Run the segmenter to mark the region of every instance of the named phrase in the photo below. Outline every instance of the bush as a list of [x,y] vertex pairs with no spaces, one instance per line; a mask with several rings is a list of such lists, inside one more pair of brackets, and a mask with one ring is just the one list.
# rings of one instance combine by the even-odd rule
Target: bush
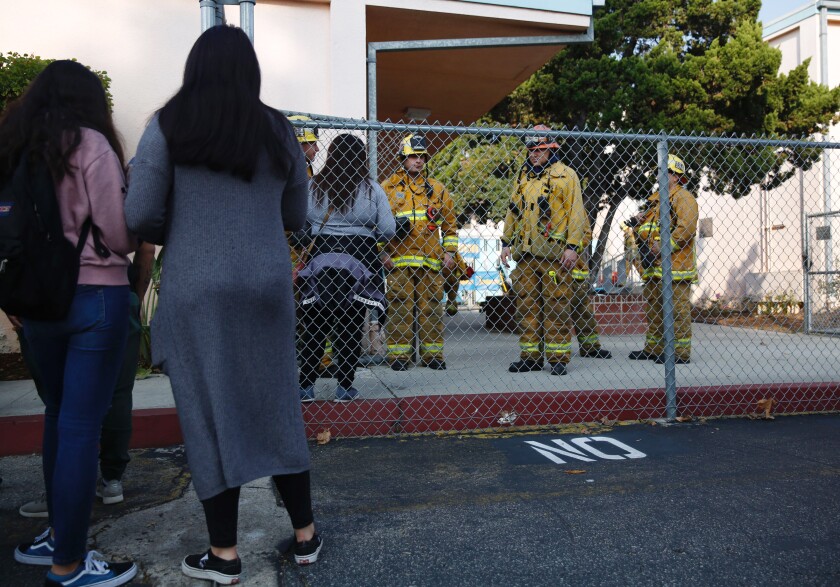
[[[6,109],[7,104],[21,95],[32,81],[53,59],[44,59],[35,55],[23,54],[12,52],[4,54],[0,52],[0,112]],[[85,66],[98,76],[102,82],[110,108],[113,109],[113,98],[110,92],[110,86],[111,80],[105,71],[97,71]]]

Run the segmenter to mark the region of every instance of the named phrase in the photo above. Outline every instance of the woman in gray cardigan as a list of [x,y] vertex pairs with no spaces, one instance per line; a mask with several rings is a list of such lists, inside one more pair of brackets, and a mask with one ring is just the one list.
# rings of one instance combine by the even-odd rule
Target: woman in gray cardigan
[[235,544],[240,485],[261,477],[272,476],[290,516],[295,534],[295,559],[300,565],[316,561],[322,542],[315,530],[310,502],[309,455],[300,406],[294,348],[295,315],[289,249],[283,230],[302,228],[307,214],[307,168],[291,127],[281,114],[260,102],[260,73],[256,55],[246,35],[236,27],[216,26],[200,35],[186,61],[183,85],[151,121],[139,143],[126,202],[126,224],[143,239],[166,247],[159,305],[152,323],[153,359],[170,377],[196,493],[204,506],[211,546],[207,552],[185,557],[181,569],[186,575],[225,584],[238,583],[241,566]]

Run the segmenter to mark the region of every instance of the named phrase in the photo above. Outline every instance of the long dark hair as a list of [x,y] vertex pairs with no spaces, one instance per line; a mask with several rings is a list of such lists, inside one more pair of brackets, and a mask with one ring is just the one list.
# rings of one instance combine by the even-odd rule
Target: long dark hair
[[53,61],[34,79],[22,96],[9,105],[0,120],[0,177],[8,177],[14,170],[21,154],[26,151],[41,157],[46,162],[56,181],[73,172],[69,162],[70,157],[81,142],[81,128],[90,128],[103,134],[119,158],[120,163],[124,164],[123,150],[112,120],[104,88],[101,81],[95,74],[79,63],[67,60]]
[[204,32],[195,42],[186,61],[182,87],[159,111],[159,122],[167,142],[173,164],[192,166],[205,166],[214,171],[224,171],[248,181],[253,177],[260,153],[265,149],[276,173],[286,178],[297,146],[290,123],[280,113],[264,104],[260,99],[261,74],[256,54],[246,34],[240,29],[229,26],[215,26]]
[[337,136],[330,144],[323,169],[313,178],[316,203],[321,207],[324,203],[324,199],[328,196],[330,206],[334,209],[344,213],[352,209],[354,205],[359,186],[368,180],[367,155],[365,144],[359,137],[348,133],[344,133]]

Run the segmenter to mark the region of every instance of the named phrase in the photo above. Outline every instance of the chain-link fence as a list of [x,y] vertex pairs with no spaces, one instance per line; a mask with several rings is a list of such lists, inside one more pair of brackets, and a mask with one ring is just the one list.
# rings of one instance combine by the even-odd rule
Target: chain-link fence
[[[835,337],[840,320],[833,260],[837,258],[830,191],[840,178],[833,155],[840,144],[830,142],[514,129],[510,127],[400,124],[311,117],[315,120],[293,120],[314,172],[309,233],[291,239],[308,266],[300,275],[299,352],[307,417],[312,428],[359,434],[552,424],[571,421],[714,416],[755,412],[769,404],[775,413],[840,409],[839,379],[840,339]],[[357,190],[335,185],[348,166],[367,165],[374,180]],[[323,253],[350,253],[363,267],[344,265]],[[365,151],[366,162],[348,156],[351,142]],[[658,185],[669,185],[670,198],[658,200]]]

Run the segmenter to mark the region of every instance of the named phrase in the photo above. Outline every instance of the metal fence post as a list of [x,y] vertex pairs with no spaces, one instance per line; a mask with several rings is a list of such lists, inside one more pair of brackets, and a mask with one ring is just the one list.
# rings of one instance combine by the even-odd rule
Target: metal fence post
[[252,44],[254,44],[254,8],[256,0],[239,0],[240,16],[240,26],[249,38]]
[[660,209],[659,217],[662,278],[661,277],[665,370],[666,412],[666,418],[672,422],[677,416],[675,366],[675,344],[673,306],[673,288],[672,277],[670,216],[671,212],[668,170],[668,141],[664,139],[658,142],[658,174]]
[[203,32],[216,25],[217,15],[216,17],[217,6],[215,0],[200,0],[201,32]]

